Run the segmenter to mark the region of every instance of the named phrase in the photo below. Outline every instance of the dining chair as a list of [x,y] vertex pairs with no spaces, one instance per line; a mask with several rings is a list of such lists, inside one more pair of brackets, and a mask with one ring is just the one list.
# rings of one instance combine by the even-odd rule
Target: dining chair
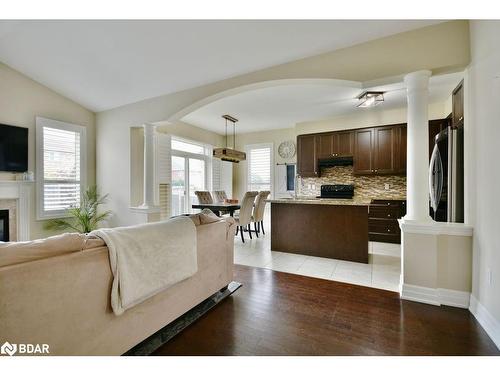
[[237,227],[236,235],[238,234],[238,230],[241,234],[241,238],[243,243],[245,242],[244,237],[244,226],[248,229],[250,240],[252,237],[250,225],[252,217],[252,211],[254,203],[255,198],[259,193],[255,191],[250,191],[245,193],[240,206],[239,215],[235,219]]
[[265,208],[267,199],[270,194],[270,191],[262,191],[258,193],[258,194],[255,200],[255,204],[252,217],[252,222],[254,223],[254,227],[257,238],[258,237],[261,229],[265,236],[264,226],[263,224]]
[[211,193],[208,191],[195,191],[195,195],[196,195],[200,204],[211,204],[213,203],[213,199]]
[[216,202],[224,202],[226,198],[227,200],[227,195],[225,191],[213,191],[213,196]]

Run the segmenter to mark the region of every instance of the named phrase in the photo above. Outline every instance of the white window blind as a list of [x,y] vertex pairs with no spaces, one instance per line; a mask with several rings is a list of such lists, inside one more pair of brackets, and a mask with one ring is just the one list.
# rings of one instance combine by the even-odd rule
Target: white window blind
[[271,191],[272,173],[272,145],[267,145],[263,146],[257,145],[247,147],[248,163],[248,176],[247,178],[249,191],[262,191],[267,190]]
[[64,216],[68,208],[79,206],[85,171],[83,153],[85,145],[85,128],[80,126],[47,119],[37,118],[37,173],[39,218]]

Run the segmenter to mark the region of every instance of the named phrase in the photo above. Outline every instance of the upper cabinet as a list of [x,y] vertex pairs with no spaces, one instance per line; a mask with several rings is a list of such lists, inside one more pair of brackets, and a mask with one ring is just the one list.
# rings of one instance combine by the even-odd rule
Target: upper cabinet
[[396,155],[396,170],[397,174],[406,174],[407,150],[407,124],[401,124],[396,127],[396,148],[397,146]]
[[398,128],[395,126],[387,126],[385,127],[377,127],[373,129],[374,144],[373,155],[373,161],[374,173],[381,174],[393,174],[398,172],[396,167],[397,151],[399,151],[398,145],[397,132]]
[[316,139],[317,155],[318,159],[322,159],[332,157],[334,153],[334,133],[327,133],[321,134],[316,135]]
[[354,152],[354,131],[341,131],[337,132],[333,132],[316,134],[316,141],[317,155],[318,159],[322,159],[329,158],[337,156],[352,156]]
[[374,173],[373,151],[374,147],[374,137],[372,128],[368,128],[364,129],[360,129],[355,131],[354,138],[354,158],[353,169],[354,173],[359,174],[370,174]]
[[313,134],[311,135],[299,135],[297,138],[297,174],[303,177],[317,177],[319,173],[318,172],[318,164],[317,141],[317,136]]
[[[297,173],[302,177],[320,177],[320,172],[317,160],[339,156],[353,156],[353,173],[359,175],[406,175],[407,147],[407,124],[399,124],[325,133],[302,135],[297,137],[298,150],[297,155],[298,164]],[[435,135],[449,124],[450,119],[429,120],[429,152],[433,151]],[[454,93],[460,99],[460,85]],[[463,109],[462,115],[456,118],[463,122]]]
[[336,156],[352,156],[354,153],[354,131],[341,131],[333,133],[333,154]]
[[[354,159],[353,172],[356,174],[396,174],[405,173],[406,169],[406,161],[402,163],[402,152],[406,153],[406,137],[403,142],[402,136],[406,134],[401,131],[401,125],[393,125],[387,126],[361,129],[355,130],[354,147]],[[402,144],[404,141],[404,149]]]
[[463,81],[454,89],[452,96],[452,126],[457,126],[463,124],[464,118],[464,96]]

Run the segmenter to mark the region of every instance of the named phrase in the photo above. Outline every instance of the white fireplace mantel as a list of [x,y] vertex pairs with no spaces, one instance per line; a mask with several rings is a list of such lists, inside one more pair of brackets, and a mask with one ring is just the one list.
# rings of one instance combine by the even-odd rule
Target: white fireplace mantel
[[30,228],[31,214],[30,210],[31,204],[31,190],[34,184],[34,181],[0,181],[0,199],[13,199],[17,201],[17,241],[28,241],[30,238]]

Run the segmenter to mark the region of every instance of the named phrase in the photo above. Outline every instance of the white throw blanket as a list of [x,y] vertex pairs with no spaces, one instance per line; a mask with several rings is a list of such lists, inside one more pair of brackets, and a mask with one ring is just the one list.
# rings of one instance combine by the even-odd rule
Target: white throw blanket
[[110,264],[114,277],[111,295],[111,304],[115,315],[121,315],[125,310],[134,306],[175,284],[194,275],[197,271],[197,255],[196,228],[192,220],[187,217],[178,217],[166,221],[135,226],[94,230],[91,234],[103,239],[109,249]]

